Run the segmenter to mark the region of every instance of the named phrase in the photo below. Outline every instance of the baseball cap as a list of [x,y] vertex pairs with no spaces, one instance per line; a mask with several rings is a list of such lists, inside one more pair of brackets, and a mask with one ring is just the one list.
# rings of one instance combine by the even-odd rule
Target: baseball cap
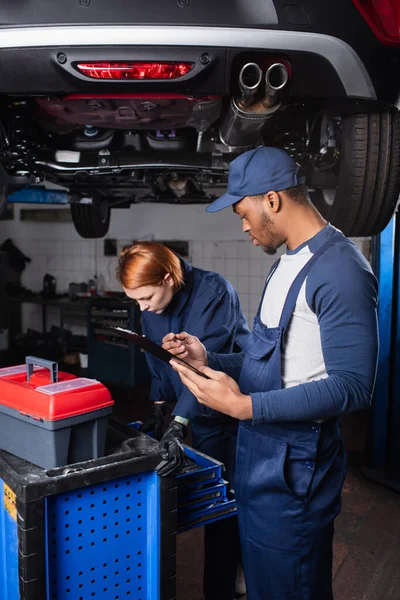
[[206,212],[217,212],[234,204],[247,196],[262,194],[272,191],[279,191],[303,184],[306,178],[298,173],[301,168],[285,151],[272,147],[259,146],[238,156],[230,163],[228,181],[227,192],[212,203],[206,208]]

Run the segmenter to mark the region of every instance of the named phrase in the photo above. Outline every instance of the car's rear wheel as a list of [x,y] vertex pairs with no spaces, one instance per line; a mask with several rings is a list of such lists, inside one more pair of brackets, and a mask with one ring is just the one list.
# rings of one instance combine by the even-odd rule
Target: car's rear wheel
[[380,233],[386,226],[394,213],[400,192],[400,122],[398,114],[388,112],[345,116],[342,120],[340,139],[340,159],[337,188],[314,189],[311,193],[313,202],[324,217],[349,236],[368,236]]
[[93,199],[92,203],[87,203],[71,202],[71,213],[73,222],[76,230],[81,237],[86,238],[103,238],[107,233],[109,228],[110,222],[111,211],[107,200],[102,199],[98,200]]
[[8,186],[1,184],[0,185],[0,218],[7,206],[8,194]]

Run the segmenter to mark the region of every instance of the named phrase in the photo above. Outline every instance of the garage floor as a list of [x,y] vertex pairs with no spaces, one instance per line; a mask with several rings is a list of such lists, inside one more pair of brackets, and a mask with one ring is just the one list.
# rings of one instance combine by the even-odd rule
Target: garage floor
[[[343,500],[343,510],[336,522],[336,531],[334,547],[334,563],[333,567],[335,600],[400,600],[400,496],[371,484],[360,476],[356,468],[351,467],[344,489]],[[178,536],[177,600],[203,600],[201,580],[202,574],[202,528]]]
[[[334,582],[335,600],[400,600],[400,496],[387,489],[369,482],[360,474],[357,465],[364,463],[365,435],[367,420],[367,413],[356,413],[342,418],[341,425],[349,456],[350,467],[343,494],[343,508],[341,514],[337,520],[334,547]],[[202,589],[202,565],[203,529],[199,528],[178,536],[177,595],[177,600],[203,600]],[[132,403],[125,400],[116,404],[116,411],[121,418],[131,419],[133,411],[136,418],[140,418],[143,411],[148,412],[148,405],[136,401]]]

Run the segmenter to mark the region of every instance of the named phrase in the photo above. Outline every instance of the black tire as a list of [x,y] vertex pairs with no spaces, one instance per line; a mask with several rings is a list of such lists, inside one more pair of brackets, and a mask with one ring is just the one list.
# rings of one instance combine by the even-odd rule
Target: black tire
[[390,112],[346,116],[342,121],[340,148],[340,162],[337,187],[331,204],[326,201],[328,194],[322,189],[311,192],[313,202],[324,217],[348,236],[368,236],[380,233],[386,226],[394,213],[400,192],[400,123],[398,114]]
[[0,184],[0,218],[7,206],[8,196],[8,188],[6,185]]
[[382,231],[388,224],[397,206],[399,200],[400,188],[400,114],[397,114],[393,119],[393,126],[391,142],[391,157],[388,175],[383,203],[384,208],[377,218],[374,226],[372,229],[372,234],[376,235]]
[[106,200],[102,200],[98,201],[93,201],[93,204],[81,204],[74,202],[70,204],[72,219],[77,232],[82,238],[102,238],[107,234],[110,223],[111,210]]

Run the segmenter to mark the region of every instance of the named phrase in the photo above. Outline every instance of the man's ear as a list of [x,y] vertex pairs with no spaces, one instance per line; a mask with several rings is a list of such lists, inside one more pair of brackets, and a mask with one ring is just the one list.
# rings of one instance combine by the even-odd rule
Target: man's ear
[[268,191],[264,196],[264,201],[269,211],[275,213],[279,212],[281,208],[281,199],[278,193],[274,191]]

